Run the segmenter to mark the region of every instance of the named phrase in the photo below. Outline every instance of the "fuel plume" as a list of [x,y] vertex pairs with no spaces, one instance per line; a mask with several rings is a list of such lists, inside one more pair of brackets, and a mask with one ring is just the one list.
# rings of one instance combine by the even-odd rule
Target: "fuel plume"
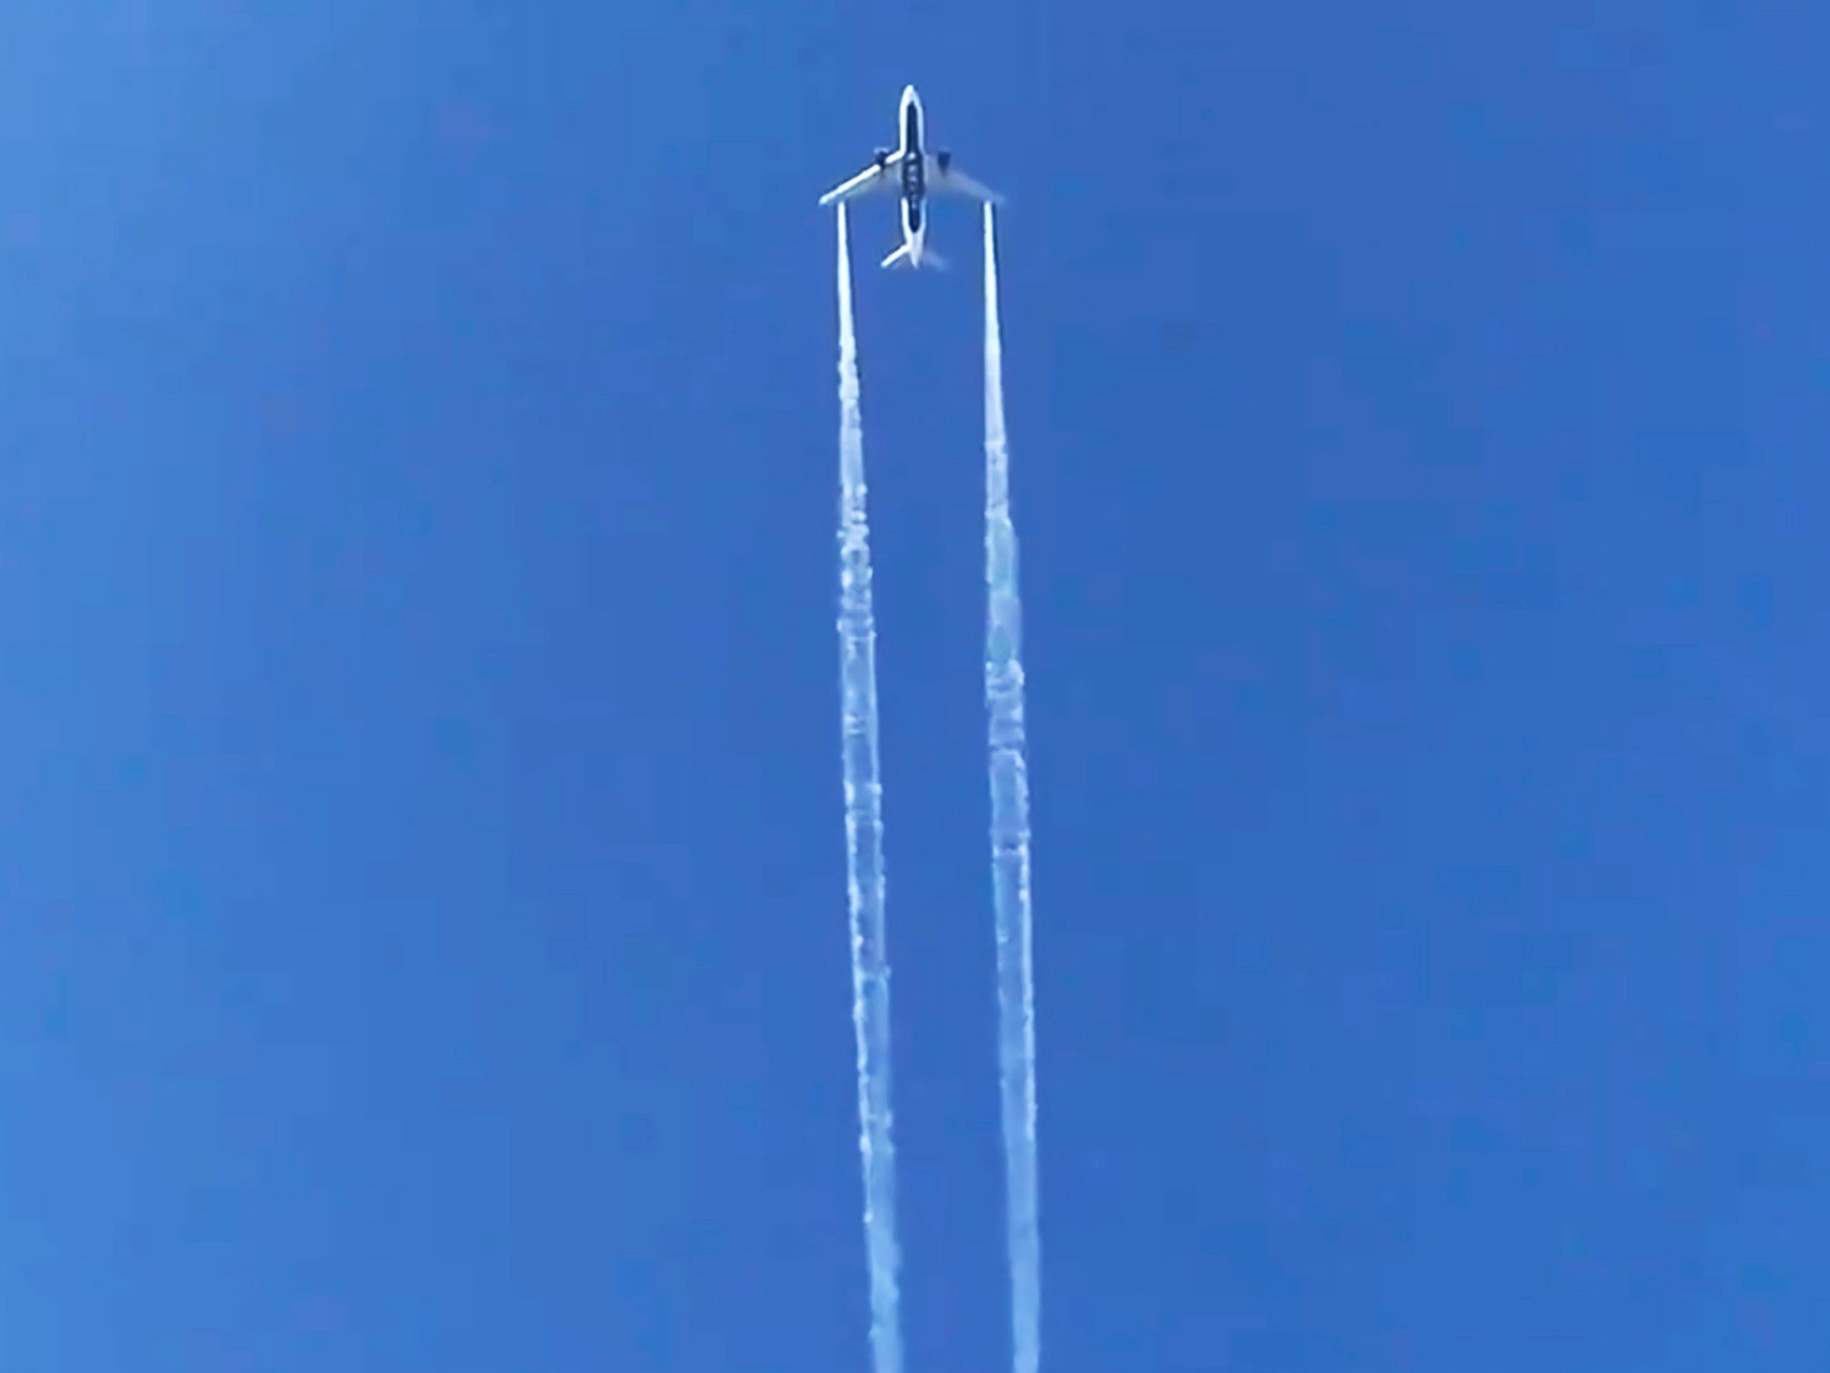
[[1005,1158],[1007,1247],[1012,1299],[1013,1366],[1016,1373],[1037,1373],[1040,1355],[1040,1258],[1030,833],[1017,542],[1010,511],[1009,466],[1005,425],[994,210],[989,203],[983,207],[987,609],[985,663],[991,813],[990,838],[996,947],[1001,1124]]
[[875,1373],[902,1373],[902,1355],[891,1099],[889,970],[887,962],[882,808],[872,580],[858,372],[846,208],[837,208],[837,290],[839,319],[840,611],[838,619],[845,821],[864,1208],[871,1314],[870,1338]]

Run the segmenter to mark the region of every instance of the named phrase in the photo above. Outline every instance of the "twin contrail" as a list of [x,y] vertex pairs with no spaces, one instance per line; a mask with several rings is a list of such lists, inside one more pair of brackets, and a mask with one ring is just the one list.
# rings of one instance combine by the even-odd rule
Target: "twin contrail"
[[[1030,845],[1017,544],[1010,514],[994,220],[990,204],[984,208],[986,540],[987,597],[985,683],[989,730],[990,837],[996,942],[1001,1117],[1005,1162],[1014,1373],[1038,1373],[1040,1353],[1040,1271]],[[865,1230],[870,1283],[871,1343],[875,1373],[902,1373],[891,1097],[889,973],[886,944],[883,833],[869,536],[846,208],[837,206],[840,435],[840,637],[843,765]]]
[[837,209],[837,285],[839,322],[840,482],[840,639],[843,763],[851,945],[866,1240],[870,1282],[871,1342],[875,1373],[902,1373],[891,1097],[889,977],[886,943],[882,805],[869,534],[846,210]]
[[988,203],[983,208],[986,507],[985,520],[987,596],[985,686],[989,727],[990,841],[996,942],[1001,1118],[1005,1156],[1008,1254],[1012,1302],[1013,1367],[1016,1373],[1037,1373],[1040,1354],[1040,1263],[1030,838],[1017,544],[1010,513],[1008,458],[1005,427],[994,213]]

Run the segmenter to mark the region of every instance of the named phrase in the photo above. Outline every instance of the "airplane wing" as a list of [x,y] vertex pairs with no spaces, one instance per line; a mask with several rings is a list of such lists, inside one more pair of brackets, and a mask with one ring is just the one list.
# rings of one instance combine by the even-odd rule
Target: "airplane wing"
[[965,174],[950,163],[943,163],[934,155],[928,153],[925,157],[925,181],[929,191],[966,196],[993,203],[1002,203],[1003,197]]
[[891,171],[899,165],[899,158],[893,156],[886,159],[882,165],[873,163],[858,174],[830,190],[820,197],[818,204],[825,206],[852,199],[858,196],[893,189],[898,185],[897,179],[891,176]]

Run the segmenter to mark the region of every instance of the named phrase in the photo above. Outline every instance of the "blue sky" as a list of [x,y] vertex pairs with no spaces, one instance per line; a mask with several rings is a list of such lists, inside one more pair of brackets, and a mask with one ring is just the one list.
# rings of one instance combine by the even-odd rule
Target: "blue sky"
[[[7,1368],[139,1373],[361,1369],[859,1370],[867,1357],[838,773],[832,225],[812,199],[888,140],[900,86],[921,86],[935,141],[1011,198],[1002,226],[1008,407],[1024,578],[1036,853],[1046,1367],[1260,1372],[1807,1369],[1830,1347],[1819,1238],[1830,1225],[1830,968],[1824,539],[1826,24],[1803,11],[1700,4],[1125,6],[596,5],[25,3],[0,42],[0,757],[0,1294]],[[976,216],[942,205],[930,236],[964,271],[860,275],[858,302],[876,556],[909,1368],[996,1369],[1006,1361],[981,689],[982,546]],[[891,208],[854,218],[860,260],[894,245]]]

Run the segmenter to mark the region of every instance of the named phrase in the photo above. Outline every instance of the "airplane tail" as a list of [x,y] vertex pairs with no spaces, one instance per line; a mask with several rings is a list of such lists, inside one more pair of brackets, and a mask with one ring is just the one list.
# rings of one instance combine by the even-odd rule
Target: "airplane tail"
[[[890,269],[905,270],[915,265],[910,256],[909,246],[906,242],[882,260],[881,267]],[[948,262],[931,249],[925,249],[918,265],[937,270],[945,270],[948,266]]]

